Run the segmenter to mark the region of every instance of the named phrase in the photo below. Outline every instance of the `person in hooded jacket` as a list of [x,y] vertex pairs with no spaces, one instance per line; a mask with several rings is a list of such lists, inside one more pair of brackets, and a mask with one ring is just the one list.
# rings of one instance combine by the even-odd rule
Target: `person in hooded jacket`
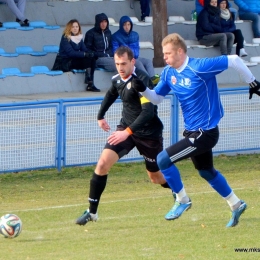
[[116,68],[113,56],[112,43],[112,36],[111,32],[109,28],[109,21],[107,15],[104,13],[100,13],[95,16],[95,23],[94,27],[86,32],[84,42],[87,48],[91,50],[93,52],[96,59],[96,67],[99,68],[104,69],[104,70],[113,72],[116,71]]
[[133,24],[130,17],[128,16],[123,16],[120,18],[119,25],[119,30],[115,32],[112,36],[112,40],[113,52],[114,52],[121,46],[127,46],[132,50],[134,54],[135,64],[136,68],[146,72],[148,74],[152,81],[155,86],[157,84],[159,80],[159,76],[154,74],[155,73],[152,61],[149,59],[141,57],[139,57],[140,46],[139,45],[139,35],[137,32],[133,31]]
[[235,26],[234,18],[228,7],[229,7],[229,3],[228,0],[218,0],[218,7],[220,8],[221,26],[223,30],[223,32],[231,32],[233,33],[235,37],[234,39],[234,43],[237,43],[236,50],[236,54],[241,57],[243,57],[247,56],[247,54],[244,48],[244,38],[240,29],[236,29],[236,24]]
[[52,70],[61,70],[65,72],[73,71],[73,69],[80,70],[78,69],[85,70],[85,84],[87,84],[86,90],[94,92],[100,92],[100,90],[94,86],[94,73],[96,65],[95,64],[96,61],[94,57],[94,53],[87,48],[86,47],[83,41],[83,35],[81,30],[81,26],[77,19],[71,19],[66,25],[61,38],[59,49],[59,51],[56,57]]
[[217,6],[217,0],[204,0],[204,9],[200,13],[197,19],[196,30],[196,36],[198,40],[201,45],[212,46],[220,46],[220,51],[222,55],[227,55],[231,54],[232,49],[234,41],[234,34],[230,32],[223,32],[221,25],[220,14],[220,10]]

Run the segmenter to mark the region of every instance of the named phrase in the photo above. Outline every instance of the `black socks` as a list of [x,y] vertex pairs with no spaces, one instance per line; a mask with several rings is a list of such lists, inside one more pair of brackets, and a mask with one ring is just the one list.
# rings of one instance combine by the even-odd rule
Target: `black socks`
[[88,198],[90,205],[89,209],[90,213],[96,214],[100,199],[101,196],[106,186],[107,179],[107,175],[101,176],[94,173],[91,180],[90,181],[90,187],[89,198]]

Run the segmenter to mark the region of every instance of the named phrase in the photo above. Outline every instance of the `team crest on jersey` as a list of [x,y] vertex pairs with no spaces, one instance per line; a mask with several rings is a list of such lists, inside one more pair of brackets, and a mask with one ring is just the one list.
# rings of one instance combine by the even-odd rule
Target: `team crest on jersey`
[[130,89],[131,87],[131,82],[129,82],[126,87],[128,88],[126,89]]
[[174,76],[172,76],[171,79],[172,84],[174,84],[175,85],[177,81],[176,77]]
[[182,86],[189,87],[191,86],[191,80],[188,78],[183,78],[185,79],[181,79],[180,85]]

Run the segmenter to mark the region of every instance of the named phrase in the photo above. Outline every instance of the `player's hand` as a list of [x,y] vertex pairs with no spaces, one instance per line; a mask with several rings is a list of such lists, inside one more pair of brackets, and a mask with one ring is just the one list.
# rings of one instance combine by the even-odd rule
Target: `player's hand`
[[129,134],[126,130],[122,131],[118,131],[114,132],[109,136],[107,140],[110,145],[115,145],[121,142],[122,142],[128,138]]
[[132,80],[132,86],[136,91],[140,92],[144,92],[146,89],[146,87],[142,80],[139,79],[136,75],[132,74],[133,79]]
[[98,124],[100,128],[107,132],[110,131],[110,127],[106,121],[105,119],[100,119],[102,120],[98,120]]
[[252,81],[254,82],[249,83],[250,88],[249,89],[249,99],[251,99],[254,93],[255,94],[259,96],[260,96],[260,82],[259,82],[256,80]]

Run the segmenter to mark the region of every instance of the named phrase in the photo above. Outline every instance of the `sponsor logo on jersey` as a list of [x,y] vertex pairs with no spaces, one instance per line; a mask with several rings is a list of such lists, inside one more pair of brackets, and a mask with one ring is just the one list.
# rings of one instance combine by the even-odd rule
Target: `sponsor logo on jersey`
[[172,84],[174,84],[175,85],[177,81],[176,77],[174,76],[172,76],[171,79]]

